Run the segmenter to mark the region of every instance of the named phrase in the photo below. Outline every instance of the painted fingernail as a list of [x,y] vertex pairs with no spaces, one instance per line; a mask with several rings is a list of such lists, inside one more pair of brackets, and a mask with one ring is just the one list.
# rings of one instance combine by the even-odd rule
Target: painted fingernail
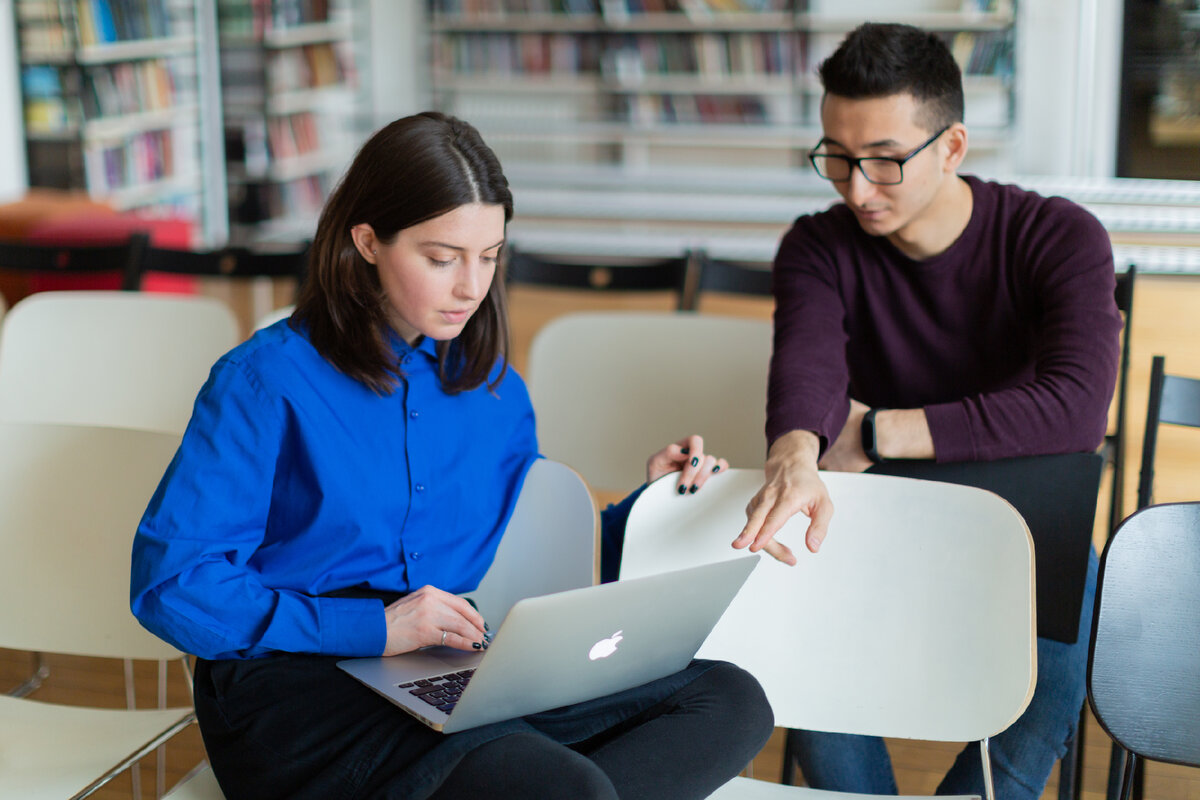
[[693,484],[688,490],[690,494],[694,494],[698,489],[698,485],[694,484]]
[[481,643],[477,642],[473,642],[471,646],[475,649],[481,649],[482,647]]
[[713,467],[712,472],[716,473],[721,469],[720,465],[718,465]]
[[487,650],[489,648],[490,642],[486,640],[482,643],[482,648],[483,650]]
[[686,493],[687,489],[688,488],[684,485],[680,485],[678,488],[678,493],[681,495]]
[[483,625],[485,632],[489,630],[489,627],[485,620],[484,627]]
[[682,447],[681,449],[681,453],[685,455],[689,454],[690,452],[690,448],[688,447]]
[[699,462],[699,461],[698,457],[693,457],[691,460],[691,464],[693,467],[698,466]]

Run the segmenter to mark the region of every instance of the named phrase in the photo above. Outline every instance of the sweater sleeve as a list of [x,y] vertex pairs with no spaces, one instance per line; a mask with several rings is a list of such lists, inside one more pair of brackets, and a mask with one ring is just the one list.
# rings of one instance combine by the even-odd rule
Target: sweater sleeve
[[769,377],[766,432],[769,446],[782,435],[795,430],[810,430],[820,436],[822,453],[839,434],[849,414],[849,381],[846,353],[845,311],[839,288],[835,253],[830,250],[838,238],[834,235],[823,235],[813,217],[801,217],[781,241],[773,272],[773,292],[775,297],[774,340]]
[[225,360],[218,363],[201,391],[182,443],[150,502],[135,535],[132,557],[131,609],[146,628],[185,651],[206,658],[240,658],[273,650],[362,656],[382,653],[386,638],[383,605],[378,600],[320,598],[289,590],[264,587],[253,565],[253,555],[264,544],[276,463],[285,431],[282,402],[269,394],[245,365]]
[[1115,276],[1111,246],[1105,229],[1091,214],[1063,199],[1050,200],[1022,234],[1012,258],[1012,268],[1025,273],[1034,298],[1031,305],[1037,341],[1033,379],[1024,384],[992,392],[975,394],[956,401],[925,406],[938,461],[990,460],[1018,456],[1094,450],[1103,440],[1117,369],[1121,320],[1114,300]]

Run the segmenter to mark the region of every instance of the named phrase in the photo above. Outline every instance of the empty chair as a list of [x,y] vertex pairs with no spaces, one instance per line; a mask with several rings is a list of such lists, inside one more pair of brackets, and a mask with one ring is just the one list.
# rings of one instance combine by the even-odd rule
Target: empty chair
[[1163,424],[1200,428],[1200,379],[1168,374],[1165,370],[1165,357],[1155,355],[1152,364],[1147,414],[1144,435],[1137,501],[1139,509],[1147,507],[1154,502],[1153,495],[1159,426]]
[[758,266],[715,259],[702,250],[696,254],[697,289],[696,293],[697,305],[702,301],[707,293],[731,294],[767,298],[772,297],[772,273],[770,265]]
[[32,295],[14,306],[5,317],[0,335],[0,419],[102,425],[181,433],[190,417],[194,400],[213,363],[238,342],[237,323],[224,303],[210,298],[111,292],[54,292]]
[[[765,556],[697,655],[732,661],[752,673],[764,687],[779,726],[836,732],[943,741],[980,741],[988,793],[992,794],[986,739],[1007,728],[1026,708],[1033,692],[1036,670],[1033,544],[1023,520],[1010,505],[992,493],[972,487],[879,475],[824,473],[836,512],[819,555],[803,549],[806,518],[797,515],[777,537],[795,551],[800,563],[791,568]],[[621,579],[734,557],[730,543],[745,522],[745,506],[765,481],[761,470],[731,470],[715,477],[697,495],[678,495],[669,479],[653,483],[635,503],[627,525]],[[713,797],[775,797],[836,794],[735,779]]]
[[133,292],[139,288],[149,240],[145,233],[133,233],[125,243],[114,245],[49,245],[4,241],[0,241],[0,269],[17,271],[36,275],[91,274],[111,274],[119,277],[120,289]]
[[259,318],[255,322],[254,327],[256,331],[267,327],[281,320],[289,318],[295,310],[295,305],[287,305],[282,307],[275,309]]
[[575,467],[594,490],[623,493],[643,482],[646,455],[666,443],[697,432],[706,438],[705,449],[739,467],[761,466],[765,460],[765,396],[771,344],[771,325],[767,321],[673,312],[584,312],[565,315],[546,325],[533,340],[527,373],[530,393],[537,416],[539,442],[544,455]]
[[1128,517],[1111,539],[1103,552],[1089,660],[1088,687],[1090,704],[1100,724],[1126,754],[1120,780],[1120,800],[1131,797],[1136,765],[1143,759],[1200,767],[1200,591],[1200,502],[1150,506]]
[[267,248],[231,247],[206,251],[181,250],[156,247],[149,248],[145,258],[144,269],[148,271],[198,276],[238,278],[285,277],[301,281],[306,272],[308,251],[307,243]]
[[[181,659],[184,655],[142,628],[129,610],[130,539],[150,496],[179,443],[178,435],[108,428],[0,422],[0,542],[6,555],[0,564],[0,648],[80,656],[161,660]],[[191,707],[140,711],[68,706],[0,695],[0,796],[35,800],[85,797],[194,720]]]
[[670,291],[677,295],[677,308],[685,309],[692,307],[690,299],[684,295],[691,261],[687,254],[667,259],[628,259],[597,263],[566,259],[556,260],[510,248],[505,260],[504,279],[509,285],[525,285],[571,289],[585,289],[600,292],[639,292]]

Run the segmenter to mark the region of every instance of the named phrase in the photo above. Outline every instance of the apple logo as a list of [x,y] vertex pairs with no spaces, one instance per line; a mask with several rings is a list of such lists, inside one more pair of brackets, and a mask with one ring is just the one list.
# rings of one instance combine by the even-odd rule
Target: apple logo
[[593,661],[607,657],[613,654],[616,650],[619,642],[623,639],[622,635],[623,631],[619,630],[610,637],[601,640],[594,644],[589,652],[589,659]]

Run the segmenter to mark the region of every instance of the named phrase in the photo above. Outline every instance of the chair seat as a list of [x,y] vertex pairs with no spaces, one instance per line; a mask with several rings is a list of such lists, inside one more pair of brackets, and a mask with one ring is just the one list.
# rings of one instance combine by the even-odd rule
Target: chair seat
[[[874,800],[882,795],[860,794],[812,789],[808,787],[788,786],[747,778],[737,777],[709,796],[709,800],[786,800],[790,798],[794,800]],[[979,800],[978,796],[939,796],[936,800]],[[930,796],[901,795],[909,800],[935,800]]]
[[162,800],[225,800],[211,767],[205,765],[188,776],[168,792]]
[[33,800],[62,800],[73,796],[143,746],[152,743],[164,732],[185,727],[195,719],[191,708],[172,708],[161,710],[136,710],[85,708],[0,696],[0,796]]

